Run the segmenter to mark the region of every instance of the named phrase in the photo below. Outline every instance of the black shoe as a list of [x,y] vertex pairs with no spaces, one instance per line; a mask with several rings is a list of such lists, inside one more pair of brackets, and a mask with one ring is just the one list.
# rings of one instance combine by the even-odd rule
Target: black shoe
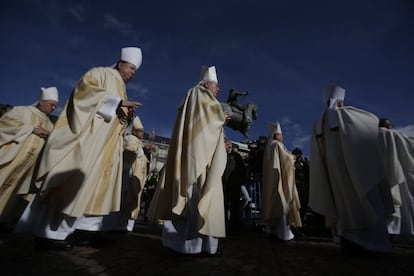
[[215,254],[214,252],[213,254],[209,253],[210,256],[213,257],[221,257],[222,255],[222,251],[218,249]]
[[366,257],[368,258],[377,256],[376,252],[371,251],[366,249],[355,243],[344,238],[341,238],[341,253],[346,256],[351,257]]
[[41,250],[59,250],[57,251],[64,250],[71,250],[73,247],[72,243],[69,242],[65,240],[58,240],[43,238],[37,237],[36,240],[36,249]]
[[81,230],[75,230],[73,237],[73,242],[75,246],[90,246],[95,242],[96,238],[96,232]]
[[222,256],[222,252],[219,250],[217,250],[216,253],[212,253],[206,252],[204,251],[198,254],[197,255],[201,257],[220,257]]
[[0,233],[12,233],[14,229],[12,229],[14,228],[5,223],[0,223]]
[[90,240],[85,239],[81,240],[77,239],[74,242],[74,244],[75,246],[79,246],[83,247],[90,246],[92,245],[92,241]]
[[306,236],[305,235],[304,228],[293,228],[292,226],[291,230],[295,237],[301,238],[302,236],[302,238]]
[[281,239],[275,235],[273,234],[267,234],[268,239],[272,241],[276,241],[274,242],[278,243],[282,245],[287,245],[289,246],[294,244],[297,242],[293,239],[287,240]]
[[74,246],[87,246],[99,248],[100,247],[107,247],[113,245],[117,241],[122,238],[126,236],[129,232],[125,230],[117,231],[110,231],[102,232],[96,231],[76,230],[74,234]]

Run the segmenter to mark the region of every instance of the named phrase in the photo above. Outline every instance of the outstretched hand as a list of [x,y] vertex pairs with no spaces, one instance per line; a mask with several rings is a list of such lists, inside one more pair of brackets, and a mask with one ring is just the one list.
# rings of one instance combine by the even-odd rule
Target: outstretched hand
[[142,106],[141,102],[133,101],[122,100],[120,104],[121,107],[126,107],[128,111],[127,110],[127,114],[124,113],[122,109],[118,108],[117,113],[122,122],[126,122],[130,120],[132,120],[135,115],[135,111],[137,107]]
[[138,106],[142,106],[143,105],[139,102],[135,101],[131,101],[123,100],[121,104],[122,107],[135,108],[140,107]]

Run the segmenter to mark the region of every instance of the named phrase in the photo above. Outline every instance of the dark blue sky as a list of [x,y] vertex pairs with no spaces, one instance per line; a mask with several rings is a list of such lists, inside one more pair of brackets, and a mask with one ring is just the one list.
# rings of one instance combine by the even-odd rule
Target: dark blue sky
[[[339,84],[347,90],[346,104],[365,109],[381,117],[389,117],[399,129],[414,137],[414,96],[412,81],[414,74],[414,2],[409,0],[381,0],[313,1],[303,0],[281,1],[244,1],[240,0],[204,1],[189,0],[175,1],[144,0],[138,1],[79,1],[54,1],[50,0],[24,1],[1,1],[0,8],[0,80],[2,85],[0,103],[27,105],[36,102],[40,87],[56,86],[60,93],[60,107],[64,104],[76,82],[90,67],[110,65],[118,60],[122,46],[140,46],[143,51],[143,63],[134,80],[127,84],[128,96],[145,104],[138,111],[147,130],[154,128],[157,134],[169,136],[175,119],[177,107],[188,89],[198,82],[201,65],[216,65],[221,89],[218,99],[225,102],[230,88],[249,91],[249,96],[240,99],[241,103],[255,102],[259,107],[259,117],[250,131],[252,139],[267,134],[267,124],[271,121],[281,121],[287,147],[292,150],[296,146],[302,147],[307,155],[312,125],[323,109],[322,96],[324,88],[331,83]],[[241,134],[226,127],[226,134],[237,142],[243,139]]]

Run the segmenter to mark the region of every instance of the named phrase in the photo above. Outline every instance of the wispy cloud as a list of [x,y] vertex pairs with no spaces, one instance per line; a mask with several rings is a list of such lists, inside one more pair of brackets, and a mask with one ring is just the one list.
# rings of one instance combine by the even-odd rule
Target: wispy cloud
[[401,132],[410,137],[414,137],[414,125],[409,125],[401,127],[396,127],[397,130]]
[[289,81],[293,81],[302,83],[306,80],[302,73],[298,70],[289,65],[287,65],[278,60],[271,54],[262,52],[258,53],[254,51],[253,53],[249,53],[248,57],[252,65],[260,64],[262,66],[278,79],[284,79]]
[[303,149],[309,145],[311,137],[311,135],[303,135],[305,136],[301,136],[295,137],[295,138],[292,142],[292,146],[295,147],[297,147]]
[[270,64],[271,71],[279,78],[287,79],[288,80],[300,82],[304,82],[305,80],[303,76],[296,70],[293,69],[288,66],[285,65],[280,62],[276,61],[271,61]]
[[55,28],[60,29],[64,28],[63,25],[64,20],[67,19],[67,15],[68,13],[77,20],[75,21],[82,22],[86,21],[84,15],[87,10],[88,4],[83,2],[81,3],[69,3],[71,2],[63,3],[56,1],[41,0],[37,1],[25,1],[28,5],[32,5],[33,9],[37,11],[35,12],[43,15],[41,16],[45,18],[49,21],[49,25]]
[[64,77],[59,80],[59,81],[62,85],[63,86],[70,89],[70,91],[73,89],[78,81],[79,80],[71,78],[65,77]]
[[89,45],[89,42],[87,37],[82,35],[71,35],[73,36],[68,36],[66,40],[67,40],[70,45],[75,48],[79,48],[83,47],[84,49],[85,45]]
[[70,7],[68,10],[69,13],[79,22],[84,22],[85,20],[83,16],[83,14],[85,10],[84,6],[80,5],[76,5],[78,6]]
[[72,90],[75,86],[78,80],[79,79],[70,78],[63,75],[59,74],[55,72],[49,72],[47,75],[51,78],[53,83],[57,83],[56,84],[58,87],[59,93],[61,89],[60,89],[62,86],[62,90],[68,90],[68,89]]
[[104,26],[109,29],[111,29],[122,34],[122,35],[127,36],[136,34],[134,30],[132,25],[126,22],[123,22],[119,20],[113,15],[109,14],[105,14],[104,17],[105,23],[104,21]]
[[129,98],[132,99],[138,99],[136,100],[142,99],[146,99],[152,94],[150,90],[146,87],[139,84],[128,84],[127,87],[127,93]]
[[291,148],[297,147],[303,149],[308,147],[310,140],[311,136],[309,133],[305,133],[305,132],[300,124],[293,121],[290,117],[286,116],[284,116],[280,121],[281,126],[282,130],[285,134],[284,136],[288,138],[289,141],[286,141],[293,147]]

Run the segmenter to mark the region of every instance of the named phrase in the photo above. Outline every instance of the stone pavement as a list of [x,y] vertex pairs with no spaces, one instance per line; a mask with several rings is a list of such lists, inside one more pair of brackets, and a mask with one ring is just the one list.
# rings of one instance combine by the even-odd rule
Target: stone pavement
[[116,236],[107,236],[109,243],[96,247],[75,247],[69,251],[42,251],[36,249],[34,239],[31,235],[10,233],[0,233],[0,275],[54,275],[97,275],[101,276],[110,275],[229,275],[341,275],[414,275],[414,247],[413,243],[394,242],[394,247],[392,253],[379,256],[352,257],[343,255],[338,245],[334,244],[328,236],[309,235],[295,238],[295,242],[285,243],[269,238],[253,223],[244,224],[239,234],[222,240],[219,243],[222,253],[219,257],[190,256],[177,254],[163,247],[161,241],[161,227],[156,225],[137,223],[135,231],[126,235]]

